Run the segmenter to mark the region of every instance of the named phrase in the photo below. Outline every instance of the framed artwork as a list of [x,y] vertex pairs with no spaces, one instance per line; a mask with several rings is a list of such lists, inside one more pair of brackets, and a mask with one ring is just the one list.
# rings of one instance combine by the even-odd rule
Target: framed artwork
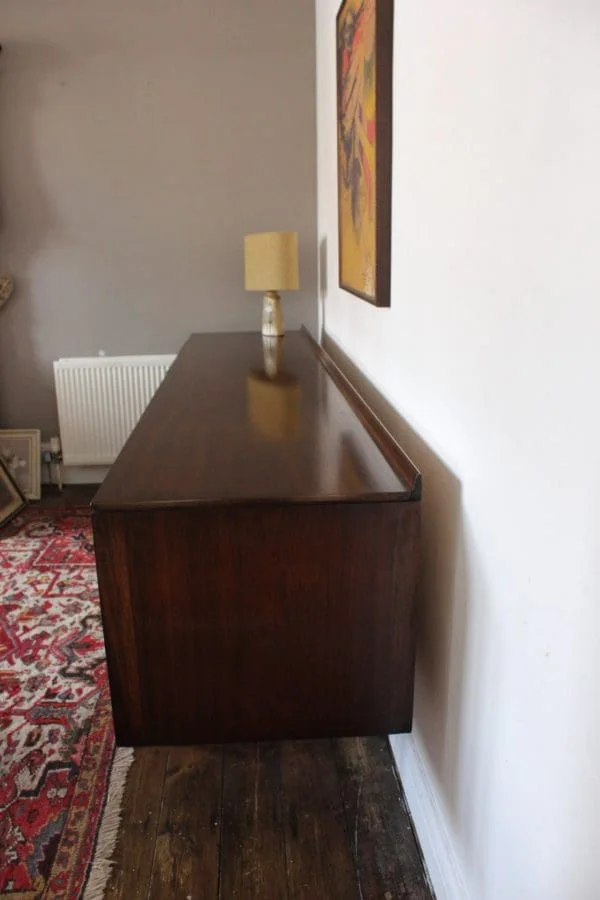
[[393,57],[393,0],[343,0],[337,16],[337,67],[339,275],[339,283],[342,288],[380,307],[390,306],[391,232],[392,67]]
[[0,461],[0,527],[4,525],[18,513],[26,504],[26,500],[10,475],[4,464]]
[[0,430],[0,458],[11,477],[27,500],[39,500],[41,493],[41,472],[40,431],[36,429],[20,430]]

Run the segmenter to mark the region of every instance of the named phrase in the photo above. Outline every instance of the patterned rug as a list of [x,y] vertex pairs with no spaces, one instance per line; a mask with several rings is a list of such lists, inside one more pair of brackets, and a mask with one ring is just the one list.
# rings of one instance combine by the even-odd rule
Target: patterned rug
[[22,900],[102,897],[117,829],[120,805],[131,751],[115,751],[94,559],[90,517],[85,510],[47,511],[28,509],[0,532],[0,896]]

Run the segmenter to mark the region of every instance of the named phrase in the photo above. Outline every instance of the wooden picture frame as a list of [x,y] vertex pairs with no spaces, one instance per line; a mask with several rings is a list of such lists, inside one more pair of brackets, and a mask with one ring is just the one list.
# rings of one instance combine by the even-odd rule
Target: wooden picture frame
[[339,286],[378,307],[390,307],[391,269],[391,193],[393,33],[394,0],[343,0],[336,18],[338,200]]
[[25,498],[29,500],[39,500],[41,495],[41,432],[37,429],[1,429],[0,434],[0,459]]
[[6,524],[26,506],[27,502],[25,498],[12,478],[2,461],[0,459],[0,527]]

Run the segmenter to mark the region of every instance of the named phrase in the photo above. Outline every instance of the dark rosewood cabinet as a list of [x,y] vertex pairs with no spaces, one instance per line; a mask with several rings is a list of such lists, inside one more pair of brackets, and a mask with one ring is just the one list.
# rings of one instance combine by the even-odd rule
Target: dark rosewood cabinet
[[330,360],[306,333],[289,333],[277,344],[263,348],[260,334],[209,334],[190,337],[92,502],[102,612],[117,740],[120,745],[175,744],[350,735],[407,731],[411,726],[413,697],[415,585],[419,564],[420,475]]

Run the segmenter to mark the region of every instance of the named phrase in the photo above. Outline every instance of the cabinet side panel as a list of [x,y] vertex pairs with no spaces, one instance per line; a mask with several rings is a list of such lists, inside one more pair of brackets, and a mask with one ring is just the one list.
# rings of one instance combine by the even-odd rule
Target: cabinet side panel
[[145,728],[142,688],[137,643],[138,639],[130,579],[130,562],[127,545],[125,524],[127,520],[122,514],[95,511],[92,517],[101,609],[116,737],[118,745],[130,747]]
[[411,727],[414,659],[414,596],[418,557],[419,503],[409,502],[202,508],[116,514],[101,534],[112,554],[99,560],[102,596],[118,732],[135,744],[173,744],[366,734],[405,731]]

